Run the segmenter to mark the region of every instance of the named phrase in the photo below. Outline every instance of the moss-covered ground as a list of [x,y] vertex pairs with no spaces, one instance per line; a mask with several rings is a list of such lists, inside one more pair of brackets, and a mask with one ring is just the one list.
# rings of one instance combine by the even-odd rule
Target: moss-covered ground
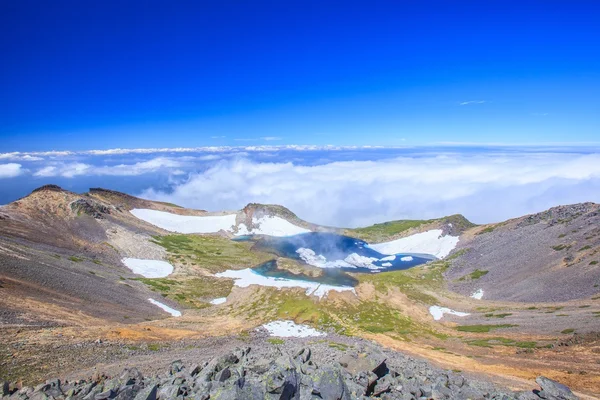
[[395,237],[412,228],[418,228],[427,225],[432,225],[431,229],[435,229],[434,225],[451,223],[452,225],[460,230],[476,226],[461,215],[457,214],[442,218],[426,220],[404,220],[392,221],[361,228],[349,229],[344,230],[344,234],[364,240],[370,243],[382,242]]
[[155,236],[153,241],[168,250],[170,261],[175,264],[192,265],[203,268],[212,273],[222,272],[228,269],[240,269],[252,267],[267,261],[274,257],[268,254],[251,250],[252,242],[234,241],[224,237],[213,235],[193,235],[175,234],[177,235]]

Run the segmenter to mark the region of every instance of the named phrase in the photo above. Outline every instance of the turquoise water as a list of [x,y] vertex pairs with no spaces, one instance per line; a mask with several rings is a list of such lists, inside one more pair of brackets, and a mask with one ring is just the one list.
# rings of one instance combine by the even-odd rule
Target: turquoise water
[[[248,240],[255,241],[253,249],[272,253],[278,256],[306,262],[296,250],[301,249],[310,249],[317,255],[323,256],[328,263],[338,261],[335,267],[322,268],[322,275],[315,277],[302,273],[294,274],[286,270],[279,269],[275,261],[270,261],[253,268],[255,272],[263,276],[295,280],[299,280],[339,286],[356,286],[359,282],[345,272],[360,273],[375,273],[387,271],[404,270],[423,264],[435,258],[431,255],[406,253],[396,254],[394,260],[381,260],[390,256],[382,254],[371,248],[367,242],[354,238],[333,233],[313,232],[284,237],[261,237],[245,236],[236,238],[236,240]],[[369,267],[363,266],[354,266],[341,262],[354,253],[360,256],[373,258]],[[402,261],[402,257],[412,257],[410,261]]]

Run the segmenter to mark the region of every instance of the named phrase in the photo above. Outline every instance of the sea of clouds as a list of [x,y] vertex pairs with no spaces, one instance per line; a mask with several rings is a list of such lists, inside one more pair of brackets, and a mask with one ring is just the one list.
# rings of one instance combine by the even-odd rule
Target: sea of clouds
[[388,220],[433,218],[460,212],[476,223],[493,222],[543,210],[556,205],[588,201],[600,202],[600,150],[593,148],[548,148],[486,147],[398,148],[288,146],[236,147],[180,149],[120,149],[77,152],[0,153],[0,203],[5,203],[27,194],[30,190],[43,184],[56,183],[70,190],[82,192],[93,186],[107,187],[151,199],[171,202],[187,207],[209,210],[236,210],[251,202],[285,205],[303,219],[325,225],[355,227]]

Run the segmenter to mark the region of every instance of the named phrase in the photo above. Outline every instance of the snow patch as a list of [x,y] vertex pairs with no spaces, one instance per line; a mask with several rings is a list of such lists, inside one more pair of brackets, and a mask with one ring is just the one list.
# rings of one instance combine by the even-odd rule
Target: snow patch
[[246,235],[251,234],[275,236],[281,237],[286,236],[290,236],[298,234],[312,232],[309,230],[295,225],[280,217],[274,216],[263,216],[259,218],[253,217],[252,222],[255,227],[250,232],[244,224],[240,224],[237,235]]
[[350,291],[356,294],[354,288],[349,286],[338,286],[322,284],[315,282],[282,278],[266,277],[259,274],[249,268],[240,270],[228,270],[224,272],[215,274],[216,277],[227,278],[231,278],[235,280],[234,285],[240,287],[247,287],[251,285],[256,285],[280,288],[290,288],[297,287],[306,289],[306,294],[316,296],[321,298],[333,290],[339,292],[346,291]]
[[395,255],[391,255],[380,259],[380,261],[393,261],[397,258],[396,257]]
[[121,261],[133,272],[140,275],[144,276],[146,278],[159,278],[166,277],[172,273],[174,268],[170,263],[164,261],[129,258],[123,258]]
[[164,310],[166,312],[170,314],[174,317],[179,317],[182,315],[180,311],[174,309],[166,305],[155,300],[150,298],[148,301],[153,304]]
[[130,212],[136,217],[158,227],[168,231],[187,234],[192,233],[215,233],[221,230],[232,231],[235,224],[236,215],[232,214],[217,216],[187,216],[149,209],[132,209]]
[[459,236],[449,236],[451,235],[442,236],[443,231],[440,229],[435,229],[392,241],[376,244],[369,245],[369,247],[383,254],[414,253],[422,253],[435,255],[438,258],[444,258],[455,248],[459,240]]
[[274,321],[261,326],[269,332],[270,336],[287,337],[311,337],[326,336],[326,334],[306,325],[297,324],[292,321],[288,320],[283,320],[279,321]]
[[455,311],[445,307],[436,306],[432,306],[428,308],[430,313],[436,321],[441,319],[444,315],[445,314],[449,314],[457,316],[462,317],[470,315],[469,313]]
[[217,305],[225,303],[227,299],[226,297],[221,297],[223,298],[216,298],[210,301],[210,304]]
[[411,256],[404,256],[403,258],[402,256],[400,260],[404,262],[408,262],[413,261],[413,257]]
[[470,297],[474,299],[481,300],[482,298],[484,293],[482,289],[478,289],[477,291],[472,294],[471,295]]
[[380,265],[383,267],[390,267],[394,264],[387,262],[383,263]]
[[376,269],[380,268],[372,264],[373,261],[377,261],[377,258],[368,257],[359,255],[356,253],[352,253],[343,260],[347,263],[357,267],[370,268]]
[[356,253],[349,254],[344,260],[337,260],[329,261],[321,254],[317,255],[312,249],[304,248],[300,248],[295,251],[300,257],[304,261],[308,264],[320,268],[362,268],[377,269],[382,268],[373,264],[373,262],[378,260],[377,258],[362,256]]

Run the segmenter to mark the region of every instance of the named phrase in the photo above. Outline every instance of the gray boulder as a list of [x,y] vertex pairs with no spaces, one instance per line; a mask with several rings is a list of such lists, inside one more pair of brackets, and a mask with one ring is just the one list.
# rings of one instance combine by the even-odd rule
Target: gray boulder
[[156,384],[152,384],[143,389],[139,392],[137,394],[134,399],[135,400],[156,400],[158,385]]
[[312,394],[319,396],[323,399],[338,400],[351,400],[349,390],[343,378],[341,371],[337,368],[329,366],[325,366],[315,371],[315,373],[311,376],[313,385]]
[[539,397],[550,400],[578,400],[579,398],[573,394],[571,390],[566,386],[560,383],[550,379],[543,376],[536,377],[536,383],[541,387],[542,391],[538,393]]

